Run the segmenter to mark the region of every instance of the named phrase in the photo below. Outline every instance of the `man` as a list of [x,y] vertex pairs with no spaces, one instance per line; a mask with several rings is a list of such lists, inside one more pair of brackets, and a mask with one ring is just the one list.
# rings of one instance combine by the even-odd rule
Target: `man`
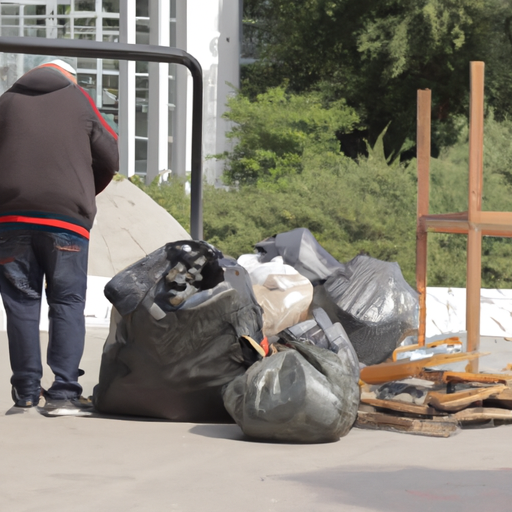
[[[88,95],[76,82],[76,71],[60,59],[37,67],[27,73],[0,97],[0,290],[6,313],[11,369],[12,396],[16,407],[28,408],[37,405],[41,394],[45,397],[44,413],[48,415],[77,414],[87,405],[81,397],[82,388],[78,382],[80,361],[83,353],[85,334],[84,308],[86,288],[89,233],[96,213],[95,196],[109,184],[119,165],[117,136],[105,121]],[[53,384],[46,390],[41,389],[42,370],[39,331],[40,310],[43,279],[49,308],[49,338],[47,361],[55,376]]]

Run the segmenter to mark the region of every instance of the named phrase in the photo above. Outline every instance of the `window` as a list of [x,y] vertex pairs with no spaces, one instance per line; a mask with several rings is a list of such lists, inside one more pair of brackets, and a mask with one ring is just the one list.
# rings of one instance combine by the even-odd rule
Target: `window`
[[95,0],[75,0],[74,3],[75,11],[82,11],[95,12]]
[[119,13],[119,0],[103,0],[103,12],[114,13]]

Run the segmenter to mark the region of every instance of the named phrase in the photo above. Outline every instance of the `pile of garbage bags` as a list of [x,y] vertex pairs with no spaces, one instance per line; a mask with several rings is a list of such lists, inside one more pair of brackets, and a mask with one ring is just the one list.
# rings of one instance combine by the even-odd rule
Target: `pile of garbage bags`
[[[272,237],[255,245],[261,262],[281,260],[285,264],[291,266],[310,280],[314,287],[312,306],[324,309],[332,321],[340,322],[346,331],[361,363],[367,365],[380,363],[390,357],[393,351],[407,336],[412,335],[417,331],[418,319],[418,295],[404,279],[398,264],[381,261],[365,255],[359,255],[345,264],[339,262],[323,249],[308,229],[300,228]],[[238,259],[243,266],[244,262],[242,257]]]
[[244,347],[238,339],[246,334],[258,343],[263,339],[261,310],[255,299],[246,271],[233,260],[224,259],[221,253],[206,242],[187,241],[170,243],[121,272],[106,285],[105,294],[114,306],[113,325],[103,351],[99,380],[93,395],[95,407],[103,413],[156,417],[177,421],[231,421],[223,405],[221,389],[237,376],[243,374],[249,364],[244,357]]
[[405,337],[417,328],[417,294],[404,280],[397,264],[384,262],[362,255],[345,264],[339,262],[323,249],[307,229],[297,229],[256,243],[257,254],[241,256],[238,261],[227,257],[207,242],[187,240],[169,243],[116,275],[106,286],[105,295],[113,305],[111,329],[103,350],[99,381],[93,397],[96,410],[105,413],[163,418],[175,421],[212,422],[235,421],[248,437],[286,442],[322,442],[335,441],[349,432],[356,418],[359,401],[359,364],[373,364],[385,360]]

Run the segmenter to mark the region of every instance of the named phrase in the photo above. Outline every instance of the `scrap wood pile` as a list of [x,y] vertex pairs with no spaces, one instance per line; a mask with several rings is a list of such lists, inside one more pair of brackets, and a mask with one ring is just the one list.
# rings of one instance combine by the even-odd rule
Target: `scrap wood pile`
[[[413,361],[411,346],[399,347],[403,340],[417,332],[418,294],[405,281],[398,265],[359,255],[343,264],[326,252],[306,228],[275,235],[255,245],[256,253],[231,259],[204,241],[185,240],[169,243],[117,274],[105,287],[105,295],[113,303],[111,329],[103,350],[99,382],[92,397],[98,412],[161,418],[173,421],[214,422],[236,422],[248,437],[289,442],[331,442],[347,434],[353,426],[444,436],[449,435],[462,423],[491,417],[495,421],[507,420],[511,402],[505,376],[470,376],[427,369],[434,365],[478,357],[474,354],[461,354],[455,340],[448,348],[440,345],[418,348],[415,354],[427,350],[428,360]],[[423,379],[421,385],[403,380],[412,377]]]
[[[408,358],[397,360],[397,355],[404,351],[401,347],[394,352],[392,361],[366,367],[361,370],[361,381],[362,391],[356,426],[360,428],[377,429],[439,437],[448,437],[456,432],[459,427],[484,426],[496,426],[512,422],[512,374],[471,373],[431,368],[474,359],[487,354],[473,353],[438,353],[422,359],[414,360],[414,351],[426,351],[417,345],[408,349]],[[458,338],[450,338],[427,345],[427,349],[448,348],[462,344]]]

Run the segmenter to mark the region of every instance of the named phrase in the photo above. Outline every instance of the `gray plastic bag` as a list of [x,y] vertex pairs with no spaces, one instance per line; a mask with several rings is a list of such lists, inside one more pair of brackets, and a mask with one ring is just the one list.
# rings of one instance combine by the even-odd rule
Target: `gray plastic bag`
[[365,255],[359,255],[329,276],[325,282],[314,288],[313,307],[320,307],[326,311],[332,322],[340,322],[345,330],[357,354],[359,361],[367,365],[377,364],[386,360],[405,337],[416,333],[418,324],[418,293],[409,286],[402,274],[398,264],[378,260]]
[[279,352],[252,365],[245,374],[234,379],[225,389],[223,394],[224,404],[227,410],[246,435],[253,438],[298,443],[315,443],[335,441],[349,432],[356,418],[360,395],[358,381],[350,358],[342,359],[331,351],[298,342],[288,341],[287,346],[277,345]]
[[255,245],[256,250],[260,253],[260,260],[262,263],[271,261],[275,256],[282,256],[284,263],[293,267],[301,274],[307,278],[314,284],[325,279],[338,269],[344,266],[339,262],[321,246],[310,231],[306,228],[297,228],[291,231],[275,235],[264,240]]

